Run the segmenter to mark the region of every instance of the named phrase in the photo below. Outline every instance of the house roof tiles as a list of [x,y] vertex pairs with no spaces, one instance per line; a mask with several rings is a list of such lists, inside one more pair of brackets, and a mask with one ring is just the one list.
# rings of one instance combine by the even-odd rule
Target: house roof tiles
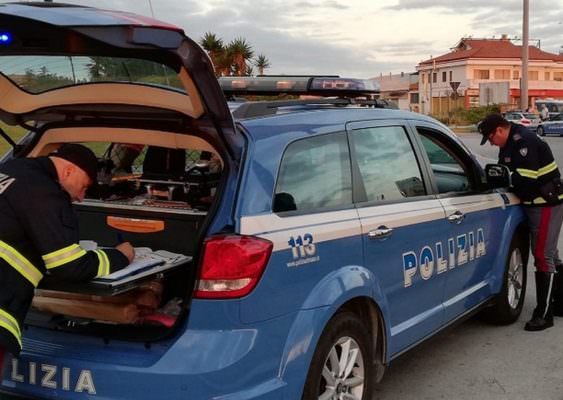
[[[513,44],[509,39],[462,39],[458,45],[450,52],[438,57],[423,61],[418,65],[428,65],[434,62],[439,63],[467,59],[481,59],[485,58],[506,59],[521,59],[522,46]],[[535,46],[529,46],[529,60],[541,60],[563,62],[563,55],[559,55],[543,51]]]

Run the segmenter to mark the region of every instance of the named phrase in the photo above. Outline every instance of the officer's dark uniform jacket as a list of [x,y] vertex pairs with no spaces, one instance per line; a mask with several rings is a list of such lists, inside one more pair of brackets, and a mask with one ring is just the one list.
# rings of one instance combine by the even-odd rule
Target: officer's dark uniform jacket
[[85,251],[78,244],[77,220],[72,209],[70,197],[59,184],[55,166],[48,157],[12,160],[0,165],[0,347],[17,356],[22,348],[21,336],[23,320],[31,303],[35,288],[46,274],[51,279],[74,281],[86,281],[122,268],[128,264],[127,258],[116,249]]
[[499,163],[507,165],[512,172],[511,178],[514,190],[525,206],[543,206],[563,203],[563,193],[560,172],[549,147],[543,140],[523,126],[511,123],[509,137],[505,146],[499,150]]

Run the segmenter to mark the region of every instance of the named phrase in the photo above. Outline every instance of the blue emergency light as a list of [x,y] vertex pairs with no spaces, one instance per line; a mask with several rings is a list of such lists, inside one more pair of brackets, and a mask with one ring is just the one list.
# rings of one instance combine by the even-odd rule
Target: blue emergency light
[[12,35],[8,32],[1,32],[0,30],[0,44],[10,44],[12,41]]

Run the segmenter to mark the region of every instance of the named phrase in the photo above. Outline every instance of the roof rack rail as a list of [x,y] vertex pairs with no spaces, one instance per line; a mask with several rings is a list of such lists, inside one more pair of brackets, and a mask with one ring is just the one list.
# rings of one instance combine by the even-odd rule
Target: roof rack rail
[[278,76],[238,77],[232,76],[219,78],[220,85],[226,97],[245,95],[274,96],[283,94],[292,95],[306,95],[326,97],[330,96],[343,97],[360,97],[373,96],[380,93],[379,86],[375,81],[371,80],[345,78],[341,78],[337,76],[297,76],[293,75],[287,76]]
[[232,113],[235,118],[242,119],[276,114],[279,108],[285,107],[313,105],[332,105],[336,106],[359,105],[367,107],[397,109],[396,105],[385,100],[381,99],[364,99],[342,98],[319,98],[317,99],[304,99],[286,100],[266,101],[246,102],[237,107]]

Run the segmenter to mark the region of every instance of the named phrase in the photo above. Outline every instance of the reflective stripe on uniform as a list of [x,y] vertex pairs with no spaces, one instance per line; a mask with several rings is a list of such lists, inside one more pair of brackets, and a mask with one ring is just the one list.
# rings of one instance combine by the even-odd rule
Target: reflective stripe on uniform
[[7,262],[11,266],[36,287],[43,277],[43,274],[34,266],[20,253],[15,249],[6,243],[0,240],[0,258]]
[[518,172],[521,176],[526,177],[532,179],[537,179],[538,173],[537,171],[533,170],[526,169],[520,168],[516,168],[516,172]]
[[1,327],[9,331],[16,339],[20,347],[22,347],[21,332],[17,320],[11,315],[4,310],[0,309],[0,327]]
[[534,170],[521,168],[516,168],[516,170],[521,176],[526,177],[532,179],[537,179],[542,176],[550,173],[558,169],[556,162],[554,161],[549,164],[543,167],[538,170]]
[[556,170],[557,170],[557,164],[554,162],[551,163],[543,167],[538,170],[538,177],[540,177]]
[[98,275],[97,273],[96,277],[101,277],[109,274],[110,272],[110,263],[106,253],[102,250],[96,250],[94,251],[97,255],[99,260]]
[[73,244],[66,247],[42,256],[45,263],[47,269],[51,269],[65,264],[73,261],[85,255],[86,251],[77,244]]

